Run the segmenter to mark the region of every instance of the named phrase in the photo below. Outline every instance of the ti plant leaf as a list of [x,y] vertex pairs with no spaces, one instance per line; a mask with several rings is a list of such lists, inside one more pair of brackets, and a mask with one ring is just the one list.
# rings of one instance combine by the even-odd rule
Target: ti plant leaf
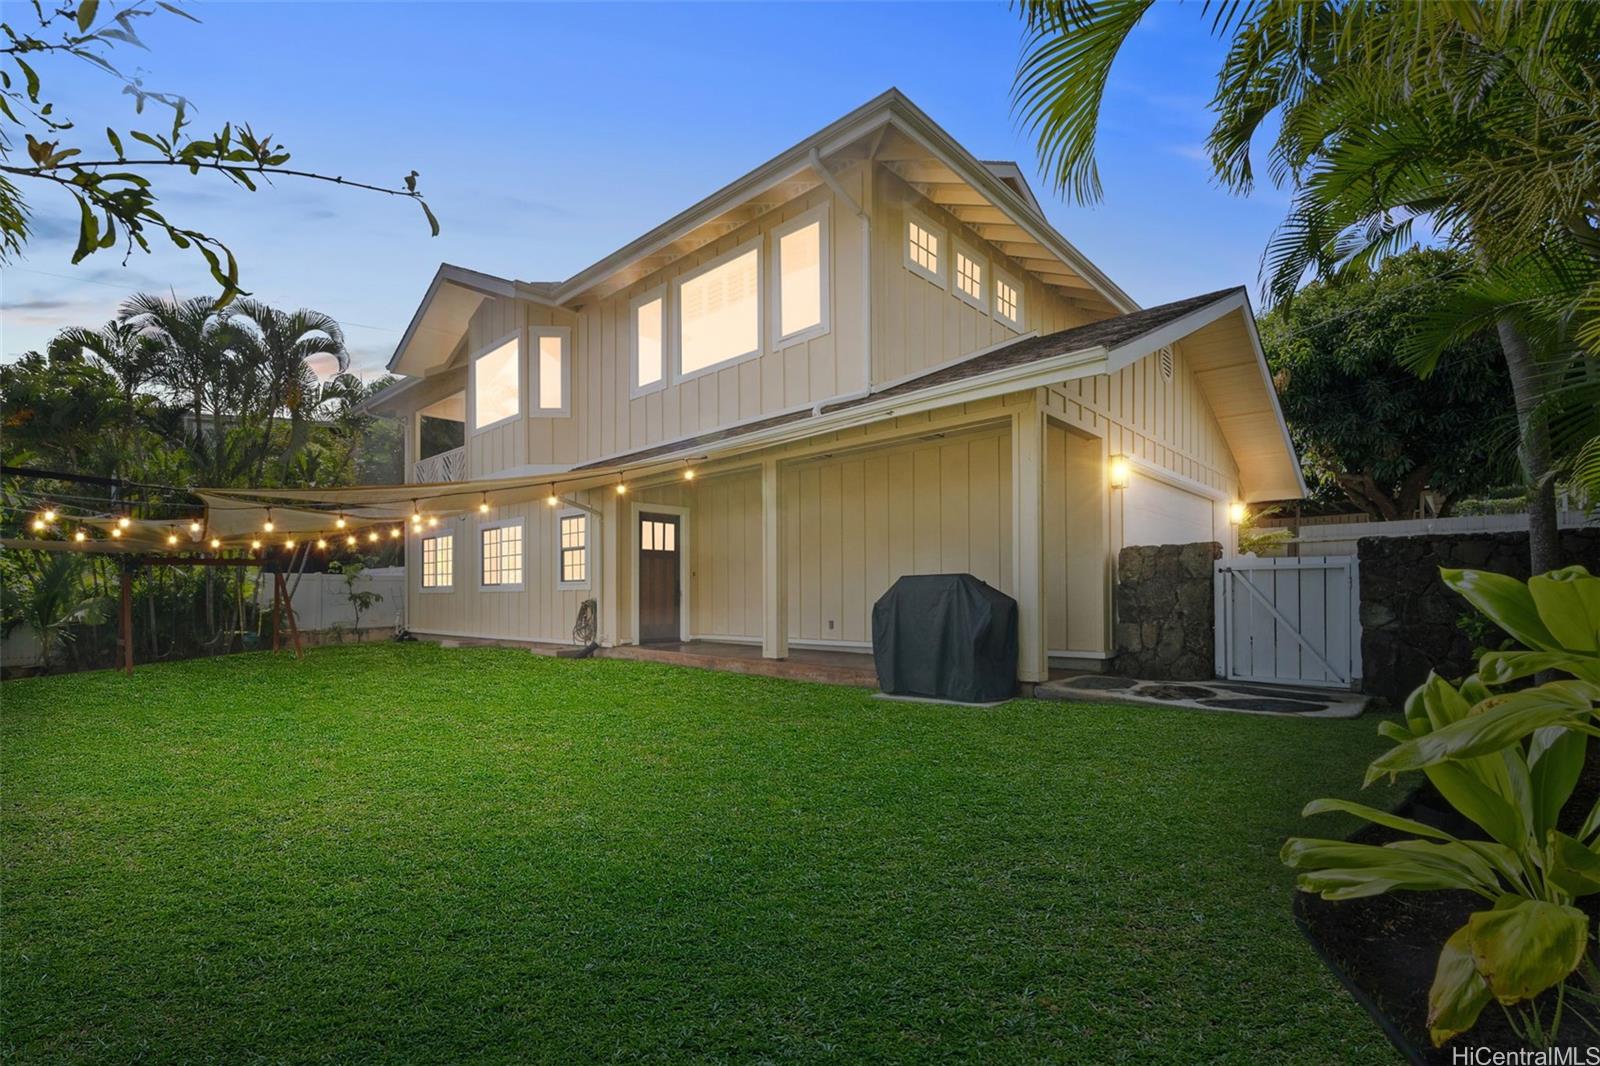
[[1432,1043],[1437,1047],[1473,1026],[1481,1012],[1493,999],[1489,984],[1478,971],[1470,946],[1468,926],[1463,926],[1448,939],[1439,957],[1434,980],[1428,995],[1429,1008],[1427,1022]]

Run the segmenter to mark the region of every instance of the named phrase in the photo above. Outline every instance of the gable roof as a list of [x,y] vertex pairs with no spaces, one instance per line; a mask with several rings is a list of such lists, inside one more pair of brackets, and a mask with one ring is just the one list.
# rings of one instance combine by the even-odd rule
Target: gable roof
[[[1133,311],[1138,305],[1049,224],[1016,163],[979,161],[898,90],[890,89],[562,282],[526,282],[494,277],[447,264],[440,268],[387,366],[392,372],[422,374],[447,357],[461,333],[441,352],[442,339],[460,322],[461,327],[485,296],[514,296],[545,305],[572,308],[589,298],[622,288],[831,179],[831,168],[876,158],[935,203],[945,207],[1049,284],[1062,288],[1068,299],[1086,303],[1101,313]],[[442,313],[433,312],[434,302],[448,305]]]
[[1044,385],[1093,374],[1113,373],[1179,340],[1239,466],[1245,501],[1297,499],[1308,494],[1260,347],[1245,288],[1235,286],[1041,336],[1026,336],[869,391],[864,395],[786,412],[580,465],[575,471],[618,469],[774,444],[839,428],[837,423],[856,414],[886,417]]

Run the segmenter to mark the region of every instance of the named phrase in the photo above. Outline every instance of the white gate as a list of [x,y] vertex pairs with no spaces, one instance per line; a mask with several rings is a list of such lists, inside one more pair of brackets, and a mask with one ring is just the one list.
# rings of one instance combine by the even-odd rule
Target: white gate
[[1358,688],[1361,677],[1358,562],[1354,556],[1271,558],[1244,557],[1215,563],[1216,662],[1218,676],[1232,680],[1348,688]]

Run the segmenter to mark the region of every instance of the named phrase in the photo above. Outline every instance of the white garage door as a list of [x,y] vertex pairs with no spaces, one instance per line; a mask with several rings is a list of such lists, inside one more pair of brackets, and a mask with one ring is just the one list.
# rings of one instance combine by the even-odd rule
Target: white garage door
[[1124,545],[1184,544],[1216,540],[1214,532],[1215,506],[1210,499],[1135,473],[1124,491]]

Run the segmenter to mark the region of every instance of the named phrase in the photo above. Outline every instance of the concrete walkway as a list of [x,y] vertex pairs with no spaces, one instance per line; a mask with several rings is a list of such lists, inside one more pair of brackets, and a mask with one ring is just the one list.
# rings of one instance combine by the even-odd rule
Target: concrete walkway
[[1333,718],[1352,718],[1361,714],[1371,697],[1346,690],[1257,685],[1219,680],[1174,682],[1150,681],[1099,674],[1075,674],[1039,685],[1034,695],[1040,699],[1123,703],[1251,714]]

